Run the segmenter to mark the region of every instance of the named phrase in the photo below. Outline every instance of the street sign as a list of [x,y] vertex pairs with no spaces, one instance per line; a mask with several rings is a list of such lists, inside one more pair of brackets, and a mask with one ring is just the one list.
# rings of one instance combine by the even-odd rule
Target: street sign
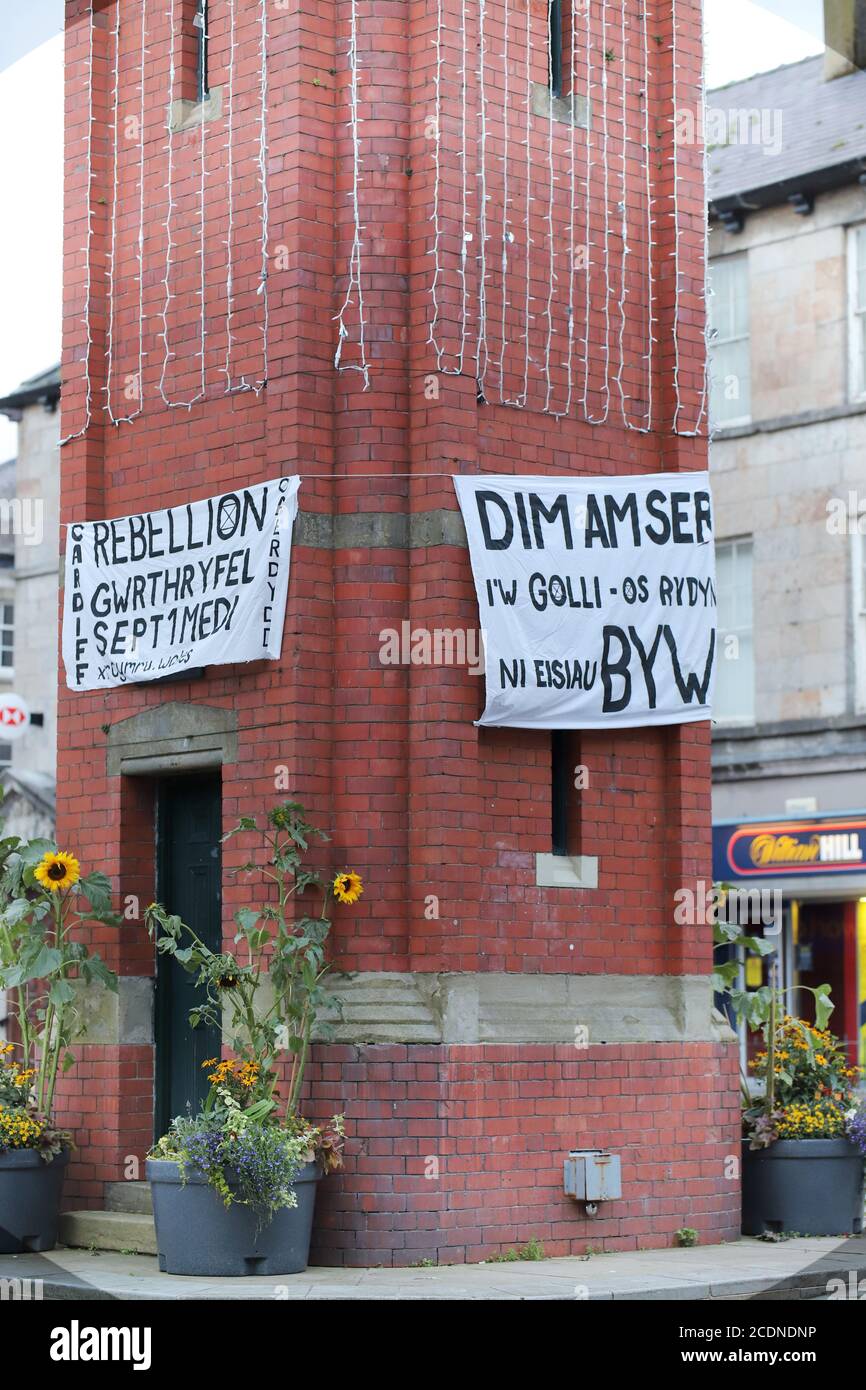
[[26,701],[20,696],[11,692],[0,695],[0,741],[15,741],[24,735],[30,723],[30,712]]

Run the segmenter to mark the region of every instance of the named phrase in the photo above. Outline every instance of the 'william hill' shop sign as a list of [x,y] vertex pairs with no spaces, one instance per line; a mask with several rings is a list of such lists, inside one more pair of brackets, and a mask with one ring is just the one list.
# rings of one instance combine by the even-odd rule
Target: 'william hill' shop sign
[[156,679],[200,666],[280,658],[292,539],[300,478],[291,476],[168,509],[101,521],[70,524],[67,534],[62,648],[67,684],[72,690],[85,691]]
[[866,870],[866,813],[858,813],[849,817],[801,822],[722,824],[714,826],[714,877],[717,881],[801,877],[862,873]]
[[646,726],[710,719],[716,647],[716,600],[712,506],[707,473],[608,477],[456,476],[455,485],[468,536],[485,650],[486,705],[479,724],[508,727],[567,729]]

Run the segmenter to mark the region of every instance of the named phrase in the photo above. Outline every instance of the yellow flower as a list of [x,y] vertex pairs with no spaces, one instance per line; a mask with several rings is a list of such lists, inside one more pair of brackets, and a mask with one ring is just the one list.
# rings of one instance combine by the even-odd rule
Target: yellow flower
[[363,884],[360,875],[352,871],[345,871],[338,874],[333,881],[333,890],[334,896],[340,903],[351,904],[356,903],[363,892]]
[[55,892],[70,888],[80,880],[80,868],[77,859],[67,852],[47,852],[34,870],[35,878],[50,892]]
[[201,1069],[206,1069],[217,1065],[218,1058],[211,1058],[203,1061],[201,1065]]

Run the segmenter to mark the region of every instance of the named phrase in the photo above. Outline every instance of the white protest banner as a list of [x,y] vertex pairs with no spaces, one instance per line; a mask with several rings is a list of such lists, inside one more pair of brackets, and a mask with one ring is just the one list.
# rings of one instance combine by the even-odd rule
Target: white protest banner
[[468,538],[485,648],[486,706],[479,724],[523,728],[605,728],[688,722],[710,719],[716,643],[716,600],[712,501],[707,473],[608,477],[565,477],[457,476],[454,480]]
[[151,680],[200,666],[280,658],[292,539],[300,477],[291,476],[168,509],[108,520],[70,524],[67,535],[62,649],[68,688],[83,691]]

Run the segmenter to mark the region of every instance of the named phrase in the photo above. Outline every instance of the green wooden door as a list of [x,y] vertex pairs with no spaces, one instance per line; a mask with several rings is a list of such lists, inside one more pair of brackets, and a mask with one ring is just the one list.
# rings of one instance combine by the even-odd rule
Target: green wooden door
[[[167,778],[159,788],[157,819],[158,896],[170,912],[179,915],[213,951],[221,950],[221,786],[219,776]],[[195,978],[170,957],[159,956],[157,967],[156,1000],[156,1135],[163,1134],[174,1116],[196,1111],[208,1088],[201,1062],[220,1053],[220,1034],[218,1028],[190,1028],[189,1011],[202,1001],[203,991],[195,985]]]

